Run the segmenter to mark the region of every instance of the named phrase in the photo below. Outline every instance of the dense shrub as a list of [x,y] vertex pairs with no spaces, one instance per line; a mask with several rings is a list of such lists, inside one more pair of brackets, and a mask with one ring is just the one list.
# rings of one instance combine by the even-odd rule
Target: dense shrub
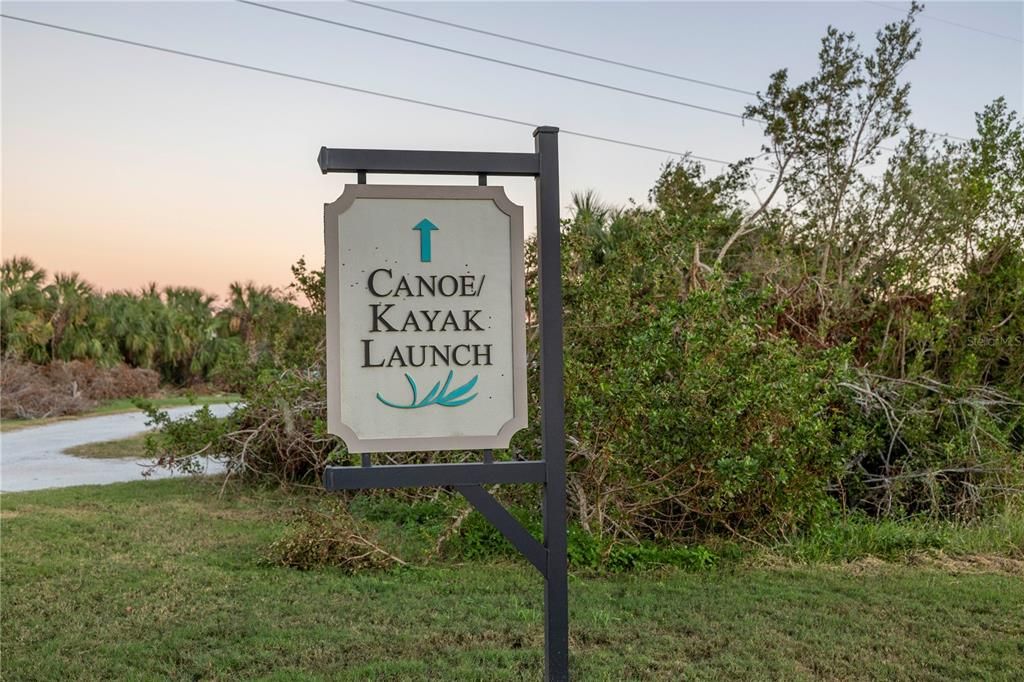
[[827,483],[840,473],[849,453],[860,447],[861,429],[846,419],[846,398],[838,386],[850,373],[848,349],[802,347],[787,337],[774,335],[769,297],[741,282],[727,286],[717,282],[688,292],[672,258],[660,255],[676,225],[639,212],[630,218],[638,228],[620,239],[599,265],[592,262],[594,235],[573,223],[566,234],[565,271],[579,273],[566,283],[566,383],[571,502],[582,526],[595,533],[621,537],[675,540],[714,531],[777,533],[803,525],[832,508]]
[[990,244],[970,262],[958,285],[961,295],[953,299],[949,313],[950,325],[937,360],[939,371],[951,381],[993,387],[1024,403],[1024,229],[1015,239],[1001,239]]
[[1024,426],[1024,405],[995,389],[979,386],[952,387],[924,376],[903,380],[860,372],[857,381],[843,386],[856,396],[860,412],[849,416],[865,425],[869,435],[862,451],[851,453],[839,491],[841,499],[853,509],[865,511],[877,516],[901,517],[922,514],[943,518],[972,519],[987,511],[998,510],[1017,499],[1024,488],[1024,455],[1018,435]]
[[606,424],[604,447],[592,455],[611,457],[594,497],[609,499],[602,489],[627,483],[629,493],[609,495],[621,499],[622,508],[610,507],[613,516],[629,509],[631,528],[649,527],[656,536],[684,537],[695,530],[745,529],[786,530],[810,521],[829,505],[823,484],[841,470],[846,454],[857,446],[844,420],[837,380],[847,372],[847,357],[843,351],[821,352],[802,350],[788,339],[758,338],[756,319],[745,319],[743,305],[715,292],[693,294],[684,303],[664,306],[658,318],[630,339],[624,351],[632,360],[610,368],[597,400],[584,400],[578,423]]
[[[832,347],[795,338],[778,321],[789,304],[769,288],[741,279],[728,284],[718,276],[702,275],[696,287],[666,246],[679,226],[646,211],[618,215],[616,220],[632,226],[594,257],[601,235],[578,221],[566,227],[565,240],[566,393],[570,510],[583,532],[611,541],[686,541],[714,532],[772,535],[813,526],[816,519],[845,508],[892,516],[922,513],[970,518],[1009,498],[1021,487],[1020,405],[994,389],[950,386],[922,376],[902,380],[873,374],[852,362],[858,340]],[[173,428],[175,437],[157,444],[165,462],[185,466],[190,453],[226,453],[231,474],[315,483],[327,462],[352,462],[337,439],[327,434],[323,366],[319,361],[307,369],[263,370],[246,389],[246,405],[225,422],[197,415]],[[531,373],[531,429],[516,436],[512,449],[527,456],[539,456],[536,374]],[[511,487],[501,493],[508,502],[527,507],[537,502]],[[396,461],[420,461],[424,455],[394,455]],[[461,453],[433,455],[433,460],[465,458]]]
[[150,423],[161,428],[163,438],[147,441],[147,453],[161,466],[188,472],[201,466],[200,458],[213,454],[224,457],[229,477],[244,479],[273,479],[281,483],[300,482],[315,483],[332,454],[339,452],[339,444],[336,438],[326,433],[326,389],[321,366],[310,370],[264,369],[244,388],[244,402],[224,418],[215,418],[206,408],[172,421],[164,410],[149,407]]
[[[921,514],[968,519],[1020,501],[1024,482],[1024,386],[1024,126],[1000,98],[977,114],[977,135],[968,141],[940,140],[911,125],[905,69],[920,49],[913,4],[906,17],[879,30],[874,52],[865,52],[852,34],[830,27],[822,40],[818,72],[800,84],[778,70],[745,114],[764,121],[764,154],[755,161],[773,172],[756,176],[752,158],[738,161],[711,178],[692,158],[669,163],[651,193],[649,206],[604,207],[593,192],[576,196],[574,216],[563,226],[562,257],[569,506],[573,523],[599,546],[685,543],[713,532],[766,537],[813,529],[823,517],[849,511],[896,518]],[[212,447],[229,455],[233,472],[311,481],[328,461],[352,462],[338,441],[326,434],[321,333],[316,332],[302,350],[246,375],[246,406],[223,428],[199,425],[165,447],[181,454]],[[536,329],[536,250],[527,249],[530,428],[516,436],[506,456],[540,456]],[[314,305],[302,323],[322,330],[322,272],[294,268],[299,290]],[[537,506],[528,488],[508,486],[499,493],[507,503],[526,509]],[[421,461],[423,453],[392,455],[392,461]],[[432,458],[463,458],[466,453],[439,453]]]

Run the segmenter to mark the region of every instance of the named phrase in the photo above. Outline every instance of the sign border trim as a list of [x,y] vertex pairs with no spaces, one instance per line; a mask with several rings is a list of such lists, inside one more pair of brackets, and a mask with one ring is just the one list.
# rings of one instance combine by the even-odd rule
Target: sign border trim
[[[338,199],[324,206],[325,271],[325,299],[327,330],[328,433],[341,437],[350,453],[498,449],[506,449],[513,435],[527,426],[526,317],[523,207],[512,202],[501,186],[391,185],[346,184]],[[340,229],[337,220],[360,198],[383,199],[490,199],[510,220],[511,284],[513,375],[513,415],[494,436],[458,436],[382,438],[360,438],[353,429],[342,422],[341,408],[340,283],[339,263]]]

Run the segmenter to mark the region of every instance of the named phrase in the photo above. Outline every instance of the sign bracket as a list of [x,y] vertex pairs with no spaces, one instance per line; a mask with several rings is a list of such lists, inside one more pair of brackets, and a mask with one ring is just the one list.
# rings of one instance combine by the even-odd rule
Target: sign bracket
[[[483,462],[373,466],[368,453],[362,453],[362,466],[327,466],[322,479],[327,491],[426,486],[453,486],[540,572],[544,580],[545,679],[554,682],[569,680],[568,595],[563,360],[562,300],[559,192],[558,127],[538,127],[534,132],[534,153],[521,153],[321,148],[317,161],[322,173],[356,173],[358,184],[366,184],[366,173],[476,176],[479,186],[486,186],[490,175],[534,177],[536,185],[539,301],[538,306],[542,460],[494,461],[492,450],[483,450]],[[484,484],[539,483],[543,486],[543,542],[536,540],[484,487]]]
[[543,577],[547,577],[547,549],[530,534],[493,496],[480,485],[470,485],[468,486],[456,486],[457,490],[515,547],[534,565]]

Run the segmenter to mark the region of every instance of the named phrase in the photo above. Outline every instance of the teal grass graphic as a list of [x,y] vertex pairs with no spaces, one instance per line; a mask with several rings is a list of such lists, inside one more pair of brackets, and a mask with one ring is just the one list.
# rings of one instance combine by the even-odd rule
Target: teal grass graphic
[[376,394],[377,399],[382,403],[390,407],[400,409],[414,409],[436,404],[445,407],[455,407],[466,404],[477,397],[477,393],[464,397],[477,383],[478,375],[474,375],[468,382],[448,392],[449,387],[453,378],[453,370],[450,370],[443,385],[438,381],[423,399],[417,402],[418,392],[416,383],[407,372],[405,376],[411,388],[412,394],[411,402],[405,406],[391,402],[382,397],[380,393]]

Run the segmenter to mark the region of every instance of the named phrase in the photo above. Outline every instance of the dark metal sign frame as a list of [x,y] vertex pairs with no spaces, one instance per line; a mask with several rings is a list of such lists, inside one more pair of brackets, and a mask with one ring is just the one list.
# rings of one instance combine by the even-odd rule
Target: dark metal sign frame
[[[322,173],[356,172],[360,184],[366,183],[366,173],[404,174],[477,175],[480,185],[486,185],[487,176],[533,176],[536,182],[538,254],[542,460],[495,462],[491,451],[484,451],[482,462],[451,464],[420,464],[373,466],[369,455],[364,454],[361,467],[327,467],[322,480],[327,491],[398,487],[453,486],[519,550],[544,578],[545,678],[553,682],[569,679],[567,539],[566,532],[566,479],[564,437],[563,349],[558,154],[557,127],[539,127],[534,131],[535,153],[510,153],[346,149],[321,148],[318,161]],[[482,485],[537,482],[543,484],[543,542],[536,540]]]

